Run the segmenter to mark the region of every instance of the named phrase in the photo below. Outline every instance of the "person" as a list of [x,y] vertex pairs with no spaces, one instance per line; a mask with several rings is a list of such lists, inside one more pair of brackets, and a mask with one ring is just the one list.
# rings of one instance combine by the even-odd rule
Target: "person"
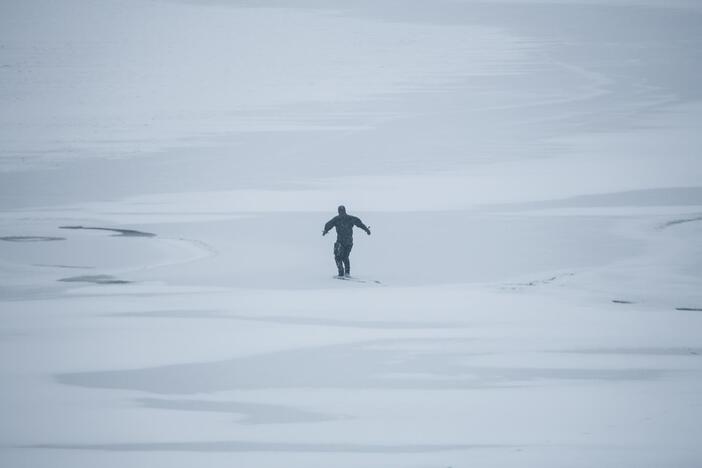
[[353,227],[355,226],[363,230],[369,235],[371,234],[369,227],[364,224],[358,217],[347,215],[345,206],[338,206],[338,215],[327,222],[324,227],[322,235],[326,235],[332,228],[336,228],[337,239],[334,245],[334,257],[338,271],[338,277],[342,278],[350,276],[350,263],[349,256],[353,246]]

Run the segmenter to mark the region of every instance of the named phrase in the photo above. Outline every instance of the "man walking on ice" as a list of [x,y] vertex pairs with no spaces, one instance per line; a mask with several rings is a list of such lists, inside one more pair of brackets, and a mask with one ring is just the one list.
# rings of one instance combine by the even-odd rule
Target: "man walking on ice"
[[324,225],[323,236],[325,235],[335,226],[337,234],[337,239],[334,245],[334,256],[338,271],[338,278],[350,277],[350,263],[349,256],[353,246],[353,226],[361,228],[369,235],[371,234],[370,230],[358,217],[347,215],[344,205],[338,207],[338,215],[333,218]]

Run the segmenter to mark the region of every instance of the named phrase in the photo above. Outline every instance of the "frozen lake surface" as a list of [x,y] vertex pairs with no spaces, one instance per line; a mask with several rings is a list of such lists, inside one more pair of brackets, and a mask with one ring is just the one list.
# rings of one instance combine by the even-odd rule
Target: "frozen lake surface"
[[[0,2],[0,414],[0,465],[11,467],[288,467],[700,467],[702,368],[702,141],[701,132],[702,11],[695,1],[499,1],[443,0],[81,1]],[[357,229],[352,257],[354,281],[336,281],[331,239],[320,234],[340,203],[372,227],[370,238]]]

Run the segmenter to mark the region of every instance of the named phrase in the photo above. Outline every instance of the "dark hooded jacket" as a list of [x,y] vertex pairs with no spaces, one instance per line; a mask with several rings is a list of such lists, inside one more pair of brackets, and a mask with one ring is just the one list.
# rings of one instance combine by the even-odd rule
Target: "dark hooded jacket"
[[355,226],[366,231],[366,233],[370,234],[369,228],[357,217],[348,215],[343,207],[339,207],[339,214],[327,222],[325,225],[323,234],[325,234],[333,228],[336,227],[337,237],[337,242],[346,245],[353,245],[353,227]]

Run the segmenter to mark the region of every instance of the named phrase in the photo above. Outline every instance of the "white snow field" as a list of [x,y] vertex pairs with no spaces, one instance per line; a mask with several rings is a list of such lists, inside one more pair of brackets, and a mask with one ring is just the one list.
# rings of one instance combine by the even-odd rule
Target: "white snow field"
[[[247,0],[0,0],[0,467],[466,468],[471,467],[693,468],[702,466],[702,277],[702,5],[697,1]],[[371,227],[371,237],[357,229],[351,258],[354,281],[334,280],[333,235],[321,236],[323,226],[341,203]]]

